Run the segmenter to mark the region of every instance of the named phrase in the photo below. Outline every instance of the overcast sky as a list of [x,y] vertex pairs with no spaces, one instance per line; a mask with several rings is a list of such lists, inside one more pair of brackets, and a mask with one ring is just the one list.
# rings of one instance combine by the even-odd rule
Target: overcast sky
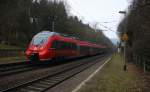
[[[118,13],[121,10],[126,10],[127,8],[130,0],[67,0],[68,5],[69,3],[70,9],[71,14],[78,16],[79,18],[83,20],[84,23],[95,24],[93,23],[98,23],[98,27],[105,30],[106,29],[108,28],[104,28],[102,25],[106,26],[110,28],[115,31],[116,31],[117,27],[118,24],[123,17],[124,16]],[[117,38],[117,36],[115,32],[108,31],[104,31],[105,34],[110,38]]]

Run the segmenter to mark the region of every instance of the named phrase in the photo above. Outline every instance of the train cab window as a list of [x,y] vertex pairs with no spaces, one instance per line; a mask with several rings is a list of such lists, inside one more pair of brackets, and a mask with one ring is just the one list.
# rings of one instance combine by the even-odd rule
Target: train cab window
[[57,33],[46,31],[42,31],[44,32],[41,32],[34,36],[31,42],[32,45],[38,45],[36,46],[41,45],[42,45],[47,41],[49,37],[54,35],[55,34]]
[[31,44],[36,45],[40,45],[44,44],[47,40],[49,36],[36,36],[32,39]]

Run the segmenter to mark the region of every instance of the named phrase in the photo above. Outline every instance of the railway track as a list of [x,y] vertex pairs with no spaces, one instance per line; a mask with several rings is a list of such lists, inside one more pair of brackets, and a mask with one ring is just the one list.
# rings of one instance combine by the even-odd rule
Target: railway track
[[[63,62],[54,62],[44,63],[46,64],[42,63],[32,64],[27,63],[28,61],[25,62],[18,63],[4,64],[0,65],[0,77],[8,76],[9,75],[13,75],[28,71],[36,69],[40,69],[40,68],[44,67],[44,68],[53,66],[58,65],[62,63],[67,63],[62,61]],[[73,59],[76,60],[78,59]]]
[[[11,75],[17,74],[28,71],[36,69],[39,69],[43,67],[41,66],[45,67],[49,67],[54,66],[60,64],[62,63],[60,62],[56,62],[58,63],[54,62],[50,62],[49,64],[45,63],[49,66],[46,66],[46,65],[42,63],[32,64],[26,63],[30,61],[25,61],[23,62],[17,63],[3,64],[0,65],[0,77]],[[83,57],[79,58],[73,59],[73,61],[76,60],[80,59],[84,59],[86,57]],[[70,61],[72,60],[67,60]],[[64,63],[66,62],[61,62]]]
[[27,71],[33,69],[38,68],[36,66],[32,64],[28,64],[25,62],[21,63],[17,63],[7,64],[0,65],[0,77],[5,76],[7,76],[13,74],[17,74],[18,73]]
[[[99,57],[97,57],[95,58],[91,60],[91,59],[85,62],[78,62],[77,64],[70,66],[66,67],[62,69],[56,70],[58,71],[52,74],[53,73],[51,73],[47,75],[40,77],[40,78],[29,81],[16,86],[8,88],[8,89],[1,90],[1,92],[43,92],[53,87],[66,80],[81,72],[90,67],[94,65],[100,61],[101,60],[97,58],[101,58]],[[103,59],[107,56],[104,57],[102,54],[101,59]]]

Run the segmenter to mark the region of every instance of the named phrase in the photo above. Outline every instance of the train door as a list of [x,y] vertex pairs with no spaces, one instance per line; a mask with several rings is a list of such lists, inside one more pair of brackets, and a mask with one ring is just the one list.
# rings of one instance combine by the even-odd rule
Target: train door
[[80,52],[81,54],[80,49],[80,45],[77,45],[77,56],[80,56]]

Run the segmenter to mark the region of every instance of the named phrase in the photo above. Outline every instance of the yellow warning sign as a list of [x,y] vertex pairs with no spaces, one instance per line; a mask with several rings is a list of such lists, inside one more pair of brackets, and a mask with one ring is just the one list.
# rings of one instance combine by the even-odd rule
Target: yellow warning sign
[[128,41],[128,36],[125,32],[122,36],[122,40],[124,41]]

